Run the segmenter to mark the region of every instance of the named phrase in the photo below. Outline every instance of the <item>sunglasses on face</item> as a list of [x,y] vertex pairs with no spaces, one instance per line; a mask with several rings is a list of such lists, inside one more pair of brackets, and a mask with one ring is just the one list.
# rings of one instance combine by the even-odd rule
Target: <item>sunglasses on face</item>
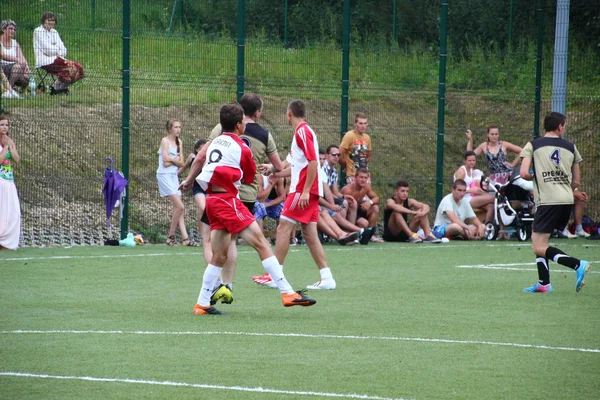
[[339,157],[340,155],[340,153],[328,153],[331,155],[335,157]]

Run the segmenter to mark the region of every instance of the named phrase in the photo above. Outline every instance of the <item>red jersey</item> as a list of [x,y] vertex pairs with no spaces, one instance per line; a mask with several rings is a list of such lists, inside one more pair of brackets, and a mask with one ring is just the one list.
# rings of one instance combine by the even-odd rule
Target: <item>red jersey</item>
[[[290,149],[290,153],[287,160],[291,162],[291,168],[292,172],[291,176],[290,193],[296,192],[300,193],[303,191],[307,176],[308,164],[311,161],[318,161],[319,148],[316,135],[306,122],[302,122],[295,130],[294,137]],[[323,196],[323,189],[318,174],[319,165],[317,163],[317,173],[310,190],[311,195]]]
[[216,185],[225,190],[227,195],[235,197],[239,197],[239,188],[241,183],[250,184],[253,182],[256,171],[256,167],[251,150],[238,136],[232,133],[224,132],[219,136],[212,140],[208,149],[205,163],[200,174],[196,180],[205,191],[209,194],[219,194],[224,193],[219,190],[215,192],[212,185]]

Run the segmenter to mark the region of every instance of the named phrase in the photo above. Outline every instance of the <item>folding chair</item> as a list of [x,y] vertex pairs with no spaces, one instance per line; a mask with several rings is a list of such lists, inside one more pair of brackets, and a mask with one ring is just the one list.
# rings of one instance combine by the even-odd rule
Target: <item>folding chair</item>
[[[45,92],[47,88],[46,85],[51,86],[56,80],[56,76],[50,73],[41,67],[36,68],[38,79],[37,87],[40,92]],[[48,85],[46,82],[46,79],[51,80]]]

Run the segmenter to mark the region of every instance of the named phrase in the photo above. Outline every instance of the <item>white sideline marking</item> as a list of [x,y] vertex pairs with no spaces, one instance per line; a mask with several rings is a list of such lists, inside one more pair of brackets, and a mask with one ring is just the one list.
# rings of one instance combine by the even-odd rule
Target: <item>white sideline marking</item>
[[[78,259],[113,258],[148,257],[171,257],[176,256],[203,255],[203,252],[188,252],[170,253],[151,253],[129,254],[94,255],[74,256],[59,256],[37,257],[24,257],[0,258],[0,261],[18,261],[41,260]],[[531,247],[530,242],[514,243],[498,243],[477,242],[472,244],[452,245],[454,244],[424,244],[400,246],[396,248],[403,251],[410,250],[428,250],[459,248],[480,247]],[[390,247],[371,245],[367,247],[363,246],[360,247],[361,251],[371,251],[382,250],[389,251]],[[349,251],[348,246],[341,246],[338,248],[328,248],[327,251]],[[254,250],[249,249],[237,251],[240,254],[254,254]],[[300,246],[300,250],[291,248],[288,252],[300,252],[304,249],[308,250],[307,246]],[[600,244],[587,244],[586,242],[585,247],[600,247]],[[576,243],[561,243],[561,245],[576,245]]]
[[[455,268],[472,269],[481,269],[498,270],[521,271],[537,271],[537,268],[515,268],[518,266],[534,266],[537,264],[528,262],[530,263],[520,263],[498,264],[486,264],[464,265],[459,265]],[[560,270],[551,270],[551,272],[569,273],[573,273],[576,271],[569,269],[562,269]],[[587,274],[600,274],[600,272],[592,269],[592,270],[587,272]],[[600,263],[600,261],[589,261],[590,264]]]
[[15,330],[11,331],[0,331],[0,334],[99,334],[132,335],[224,335],[247,336],[274,337],[293,337],[327,339],[366,340],[383,340],[456,344],[501,346],[552,350],[600,353],[600,349],[579,348],[541,345],[517,343],[468,340],[441,339],[431,338],[417,338],[385,336],[365,336],[343,335],[313,334],[283,333],[272,333],[250,332],[186,331],[179,332],[175,331],[151,331],[95,330]]
[[349,394],[322,392],[284,390],[255,387],[227,386],[208,384],[188,383],[184,382],[162,381],[121,378],[102,378],[86,376],[67,376],[40,374],[13,372],[0,372],[0,376],[8,376],[34,378],[70,380],[78,380],[98,382],[107,382],[130,383],[169,386],[227,390],[246,392],[253,392],[311,396],[361,399],[376,400],[407,400],[402,398],[391,398],[361,394]]

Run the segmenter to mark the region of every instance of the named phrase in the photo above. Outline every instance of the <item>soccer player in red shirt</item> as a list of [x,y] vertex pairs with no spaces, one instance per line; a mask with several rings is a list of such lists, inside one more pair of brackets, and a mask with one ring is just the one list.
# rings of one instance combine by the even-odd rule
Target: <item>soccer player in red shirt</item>
[[210,225],[213,256],[204,273],[202,287],[193,312],[197,315],[225,315],[210,304],[211,297],[222,268],[227,259],[227,254],[232,235],[237,234],[257,251],[264,267],[278,287],[282,296],[282,304],[286,307],[298,305],[305,306],[312,306],[316,301],[294,291],[284,276],[281,266],[264,237],[254,217],[239,199],[239,187],[242,182],[248,184],[253,181],[256,171],[256,166],[250,148],[238,137],[245,132],[245,124],[243,120],[243,109],[236,102],[221,106],[220,117],[223,133],[212,141],[207,151],[206,162],[197,180],[208,196],[206,200],[206,210]]

